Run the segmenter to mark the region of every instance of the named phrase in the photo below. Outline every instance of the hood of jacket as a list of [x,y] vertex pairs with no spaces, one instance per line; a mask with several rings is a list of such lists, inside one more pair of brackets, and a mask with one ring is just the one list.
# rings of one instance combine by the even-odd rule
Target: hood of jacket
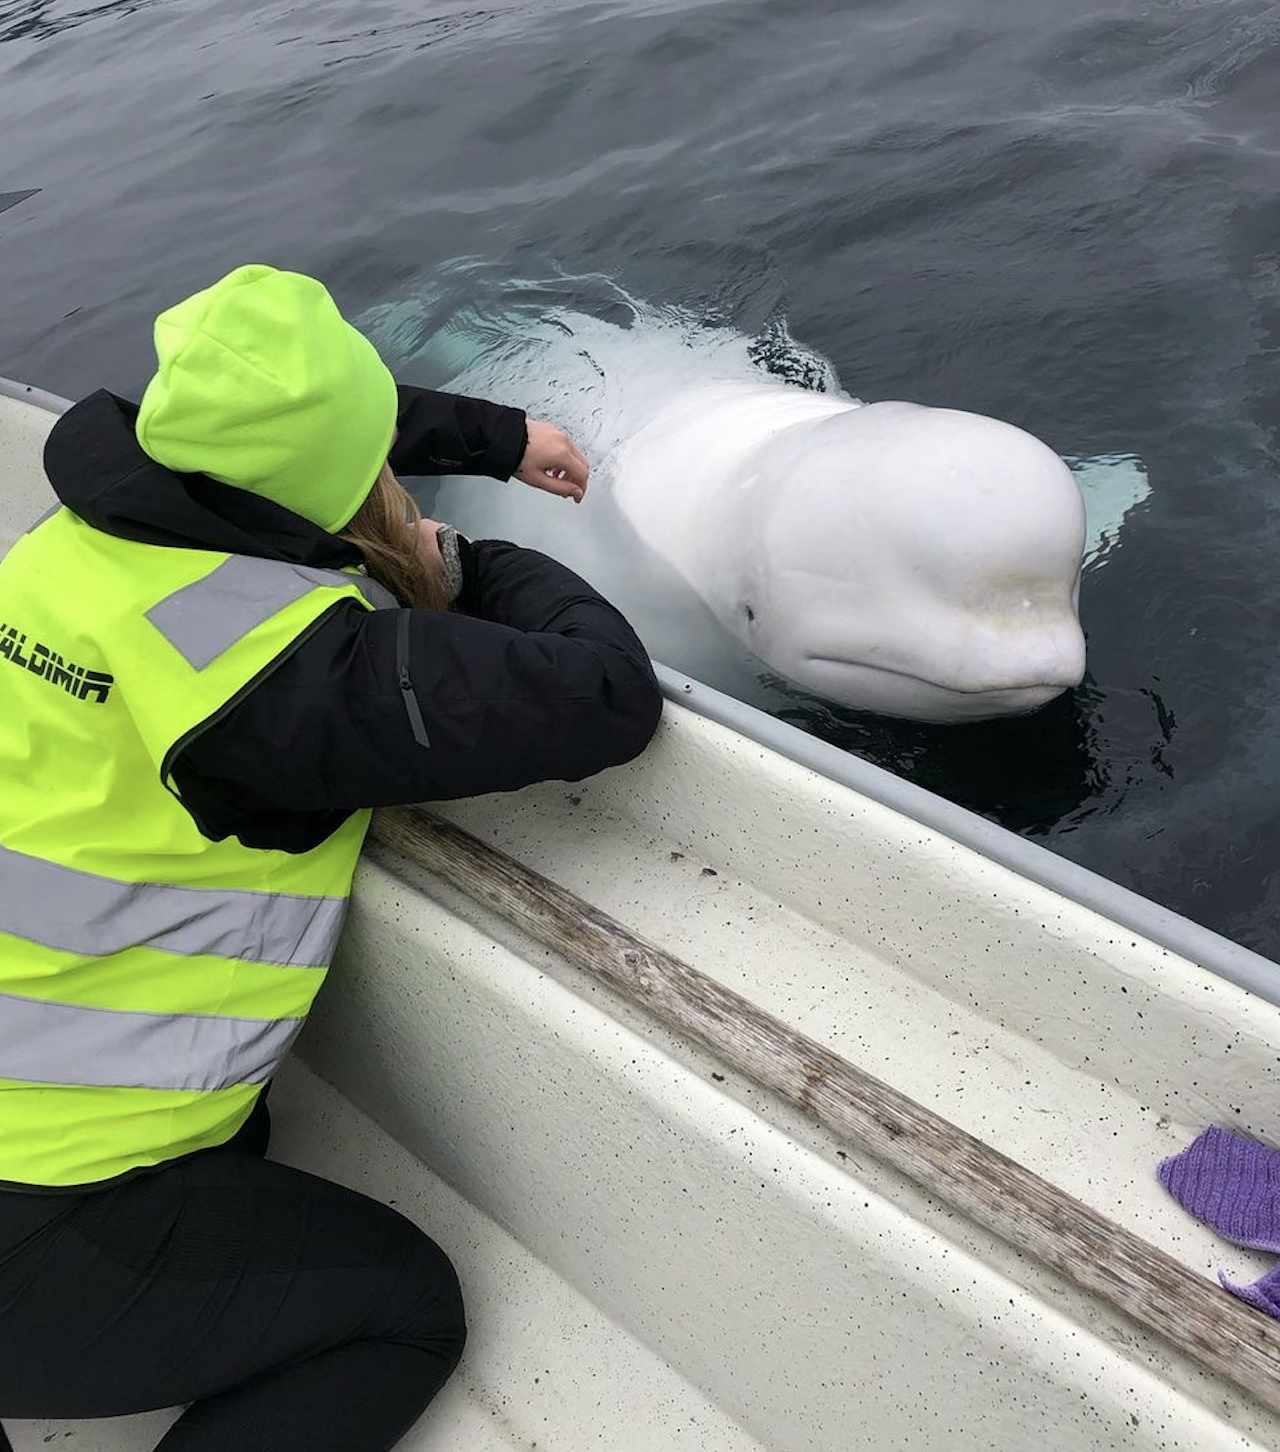
[[113,536],[164,547],[194,548],[274,559],[332,569],[361,563],[362,556],[355,546],[265,497],[199,474],[175,472],[154,461],[139,445],[135,432],[138,407],[101,389],[76,404],[54,424],[44,450],[44,469],[60,501],[88,524]]

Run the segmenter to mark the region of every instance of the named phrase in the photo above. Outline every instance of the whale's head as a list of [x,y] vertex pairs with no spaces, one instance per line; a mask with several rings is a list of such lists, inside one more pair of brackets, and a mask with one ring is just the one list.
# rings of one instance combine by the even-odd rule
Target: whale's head
[[754,454],[720,523],[733,548],[712,548],[702,590],[721,622],[780,674],[834,702],[922,720],[961,721],[1030,711],[1081,681],[1086,649],[1076,610],[1086,525],[1083,500],[1070,470],[1045,444],[1015,427],[979,415],[885,401],[784,428]]

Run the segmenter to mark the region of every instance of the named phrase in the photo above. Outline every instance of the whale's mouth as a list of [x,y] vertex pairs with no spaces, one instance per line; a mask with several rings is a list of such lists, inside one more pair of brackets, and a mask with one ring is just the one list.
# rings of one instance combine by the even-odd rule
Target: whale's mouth
[[894,715],[927,720],[979,719],[989,716],[1022,714],[1036,710],[1079,683],[1080,678],[1022,683],[1014,685],[967,686],[944,683],[904,670],[825,655],[807,654],[800,659],[805,670],[796,674],[801,683],[837,702]]
[[979,695],[994,696],[1044,690],[1058,693],[1080,683],[1078,679],[1060,682],[1037,682],[1015,686],[965,686],[948,684],[907,671],[865,662],[820,655],[807,655],[803,658],[806,663],[868,673],[881,677],[891,677],[959,696]]

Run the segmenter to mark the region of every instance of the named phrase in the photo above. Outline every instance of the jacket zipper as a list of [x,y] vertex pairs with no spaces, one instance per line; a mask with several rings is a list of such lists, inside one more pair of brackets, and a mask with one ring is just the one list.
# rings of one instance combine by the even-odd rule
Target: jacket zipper
[[430,742],[417,698],[412,685],[409,663],[409,610],[402,607],[397,624],[397,665],[400,689],[415,741],[424,748],[430,748]]

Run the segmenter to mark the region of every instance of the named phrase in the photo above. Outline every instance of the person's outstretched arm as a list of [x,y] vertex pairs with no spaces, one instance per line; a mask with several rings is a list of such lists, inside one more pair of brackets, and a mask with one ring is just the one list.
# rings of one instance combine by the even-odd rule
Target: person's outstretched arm
[[586,489],[589,472],[588,461],[559,427],[542,421],[528,419],[523,410],[464,396],[398,385],[397,437],[388,459],[396,475],[423,476],[470,474],[505,480],[513,477],[533,486],[580,502]]

